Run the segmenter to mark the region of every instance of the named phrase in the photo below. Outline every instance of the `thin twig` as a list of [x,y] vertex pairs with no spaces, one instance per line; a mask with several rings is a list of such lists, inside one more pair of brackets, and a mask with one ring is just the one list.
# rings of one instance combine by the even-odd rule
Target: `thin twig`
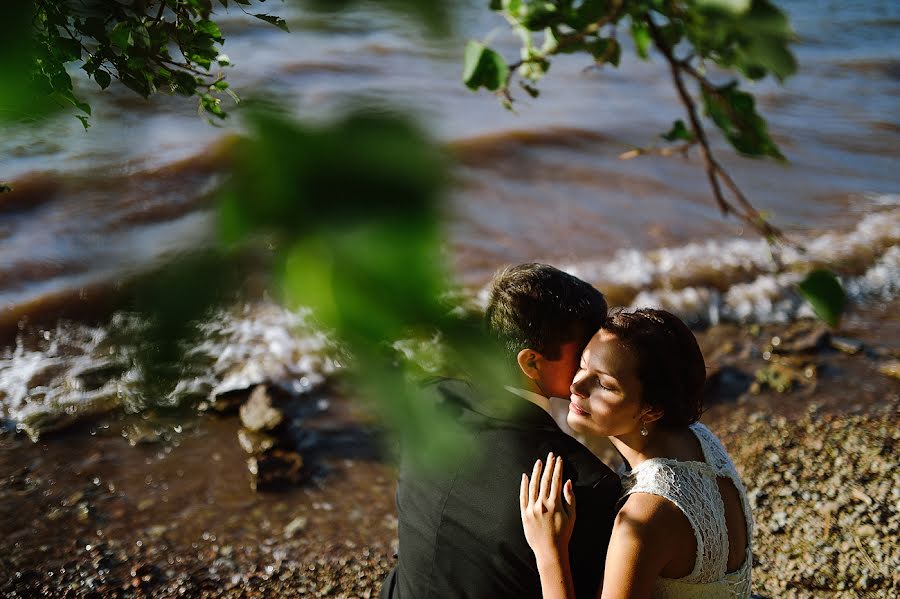
[[624,160],[630,160],[645,155],[657,155],[667,157],[677,154],[687,157],[689,150],[698,143],[695,139],[676,146],[637,148],[627,151],[619,155],[619,159]]
[[[714,157],[711,148],[708,137],[699,117],[696,104],[686,88],[682,72],[686,72],[697,80],[702,87],[707,86],[715,90],[714,86],[698,72],[675,57],[672,50],[666,43],[649,14],[645,19],[655,45],[665,58],[669,66],[673,82],[690,121],[692,130],[699,145],[706,166],[705,170],[716,201],[723,215],[735,214],[768,239],[783,240],[783,234],[763,217],[752,205],[731,177]],[[722,182],[729,189],[738,204],[739,208],[727,199],[722,190]]]

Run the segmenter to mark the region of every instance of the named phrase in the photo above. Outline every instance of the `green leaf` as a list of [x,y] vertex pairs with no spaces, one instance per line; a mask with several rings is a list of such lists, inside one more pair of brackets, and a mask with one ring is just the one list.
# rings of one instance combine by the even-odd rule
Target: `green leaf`
[[82,48],[81,44],[78,40],[70,38],[59,38],[55,41],[56,49],[58,50],[61,60],[65,62],[80,60],[82,55]]
[[837,327],[845,310],[847,299],[846,294],[838,278],[832,271],[825,269],[819,269],[811,272],[798,285],[798,291],[810,304],[818,317],[832,327]]
[[151,42],[150,33],[145,25],[141,24],[132,30],[132,39],[135,45],[140,48],[150,48]]
[[509,75],[509,68],[506,62],[499,54],[476,41],[471,41],[466,45],[464,62],[463,81],[466,86],[473,90],[484,87],[491,91],[495,91],[505,86]]
[[702,94],[706,113],[723,133],[731,145],[741,154],[752,157],[768,156],[782,162],[786,160],[775,143],[768,134],[766,121],[756,112],[754,97],[748,93],[738,90],[736,82],[711,91],[704,88]]
[[529,2],[525,4],[520,12],[519,22],[527,29],[531,31],[539,31],[557,24],[560,20],[561,16],[556,5],[548,2],[539,1],[537,2]]
[[610,14],[611,4],[608,0],[583,0],[580,6],[576,9],[572,18],[567,20],[567,24],[577,30],[582,29],[588,25],[596,22]]
[[601,63],[610,64],[617,67],[621,59],[621,46],[615,38],[602,38],[588,44],[588,48],[595,61]]
[[635,44],[635,48],[638,55],[641,59],[647,60],[649,57],[649,50],[651,42],[651,36],[648,25],[642,21],[632,20],[631,30],[631,34]]
[[796,72],[797,64],[789,46],[796,38],[786,14],[768,0],[751,0],[748,9],[741,12],[726,10],[709,2],[704,3],[688,14],[685,20],[688,36],[700,56],[712,59],[716,64],[727,69],[736,68],[749,78],[754,80],[763,78],[770,73],[781,81]]
[[123,21],[116,24],[110,32],[109,34],[109,38],[112,44],[122,50],[127,50],[133,43],[132,31],[128,22]]
[[519,81],[520,86],[530,97],[534,98],[538,98],[540,94],[540,90],[534,86],[524,81]]
[[771,72],[778,81],[783,81],[788,77],[796,72],[797,66],[796,59],[787,47],[785,43],[771,38],[751,38],[747,43],[735,51],[736,62],[749,79],[762,79],[767,72]]
[[661,136],[666,140],[672,142],[679,140],[690,142],[694,141],[695,138],[693,133],[689,130],[687,128],[684,122],[680,118],[673,123],[672,128],[666,133]]
[[[196,23],[195,26],[198,31],[207,35],[218,42],[225,42],[218,24],[208,20],[201,20]],[[259,18],[261,15],[254,15]]]
[[740,14],[745,12],[751,7],[751,0],[695,0],[697,7],[718,9],[735,14]]
[[76,117],[82,124],[85,130],[86,130],[90,127],[89,118],[86,116],[80,115],[76,115]]
[[267,22],[281,29],[286,32],[289,32],[289,30],[286,22],[283,18],[272,15],[266,14],[254,14],[253,16],[259,19]]
[[667,48],[675,48],[681,41],[684,35],[684,27],[682,21],[676,21],[667,24],[659,28],[660,34]]
[[93,78],[102,89],[106,89],[111,83],[111,77],[109,73],[101,69],[97,69],[93,74]]

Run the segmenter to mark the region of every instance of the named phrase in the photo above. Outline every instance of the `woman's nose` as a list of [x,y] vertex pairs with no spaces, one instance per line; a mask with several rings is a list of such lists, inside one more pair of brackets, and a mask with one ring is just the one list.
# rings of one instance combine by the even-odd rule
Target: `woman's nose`
[[585,378],[578,375],[581,373],[577,373],[570,387],[570,393],[577,396],[582,397],[588,397],[581,389],[581,384]]

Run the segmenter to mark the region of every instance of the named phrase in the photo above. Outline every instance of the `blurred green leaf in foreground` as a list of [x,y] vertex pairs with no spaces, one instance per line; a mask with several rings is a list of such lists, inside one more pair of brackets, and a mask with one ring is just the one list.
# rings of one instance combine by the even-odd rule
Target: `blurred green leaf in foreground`
[[[424,400],[414,373],[418,366],[407,361],[397,347],[412,340],[439,339],[434,345],[420,344],[415,361],[452,364],[452,370],[480,379],[495,379],[504,373],[478,325],[451,314],[454,304],[446,297],[451,284],[442,256],[441,207],[449,172],[448,158],[440,148],[407,119],[384,109],[358,108],[332,124],[316,127],[301,125],[279,111],[270,109],[255,109],[247,115],[251,133],[237,143],[231,179],[222,191],[219,214],[222,237],[229,245],[263,241],[274,250],[277,285],[287,306],[310,306],[320,323],[344,344],[352,357],[350,376],[355,389],[374,401],[389,423],[402,430],[422,463],[437,464],[453,459],[457,436],[450,421],[443,418],[433,402]],[[434,353],[448,352],[443,359]]]

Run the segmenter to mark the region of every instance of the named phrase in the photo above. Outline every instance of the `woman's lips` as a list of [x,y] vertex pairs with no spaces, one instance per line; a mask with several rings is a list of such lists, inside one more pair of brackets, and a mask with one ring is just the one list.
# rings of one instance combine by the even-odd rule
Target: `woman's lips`
[[589,412],[586,411],[578,406],[574,401],[570,401],[569,407],[569,411],[579,416],[590,416]]

